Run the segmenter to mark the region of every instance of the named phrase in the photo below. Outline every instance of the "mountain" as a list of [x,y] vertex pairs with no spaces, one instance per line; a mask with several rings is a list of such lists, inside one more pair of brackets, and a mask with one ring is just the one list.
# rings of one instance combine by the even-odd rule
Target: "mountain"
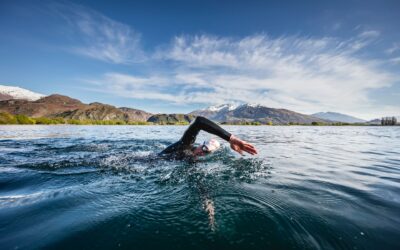
[[147,121],[152,115],[152,114],[141,110],[125,107],[120,107],[119,109],[128,115],[128,119],[130,120],[139,121]]
[[321,119],[329,120],[335,122],[354,123],[363,123],[367,121],[355,117],[344,114],[333,112],[321,112],[310,115]]
[[367,121],[366,124],[373,125],[381,125],[381,119],[372,119],[374,120]]
[[225,121],[225,115],[229,112],[236,109],[239,105],[229,104],[223,104],[221,105],[211,106],[205,109],[199,110],[194,111],[188,114],[199,116],[203,116],[216,121]]
[[22,114],[31,117],[46,117],[53,116],[56,114],[61,113],[66,111],[70,111],[82,108],[86,105],[78,100],[70,98],[69,97],[55,94],[53,95],[47,96],[35,101],[19,100],[10,100],[0,101],[0,111],[4,111],[14,115],[18,114]]
[[212,106],[206,109],[193,111],[189,114],[195,115],[199,115],[204,116],[210,119],[221,122],[235,123],[246,122],[254,122],[267,123],[271,122],[274,124],[286,124],[291,123],[310,124],[313,122],[317,122],[326,123],[326,120],[311,116],[302,114],[288,110],[284,109],[278,109],[266,107],[258,104],[245,104],[237,106],[233,105],[228,105]]
[[[8,113],[14,115],[25,115],[34,118],[39,118],[43,117],[52,118],[64,118],[68,120],[79,120],[84,121],[88,120],[97,121],[123,121],[127,123],[134,122],[150,122],[162,124],[189,123],[197,116],[203,116],[215,121],[223,123],[241,124],[254,122],[264,124],[272,123],[275,124],[294,124],[331,123],[335,121],[351,123],[365,121],[357,118],[342,114],[333,112],[317,113],[311,116],[295,112],[285,109],[270,108],[259,104],[244,104],[240,105],[230,104],[224,104],[215,106],[211,106],[205,109],[196,110],[188,114],[152,114],[141,110],[125,107],[117,107],[110,105],[97,102],[86,104],[76,99],[57,94],[45,96],[22,88],[0,85],[0,113],[5,120]],[[379,124],[381,119],[377,119],[366,124]]]
[[87,120],[121,120],[126,122],[139,121],[146,121],[151,114],[141,110],[124,108],[120,109],[114,106],[100,103],[85,104],[78,100],[63,95],[53,94],[54,95],[47,96],[35,101],[19,100],[10,100],[0,101],[0,111],[4,111],[11,114],[21,114],[36,118],[39,117],[51,117],[49,118],[61,117],[66,119]]
[[35,101],[45,96],[45,95],[33,92],[29,90],[18,87],[2,85],[0,85],[0,101],[4,100],[17,99],[22,100]]
[[95,102],[96,103],[90,103],[89,105],[85,105],[78,109],[66,111],[61,113],[54,114],[53,117],[61,117],[66,119],[85,120],[99,120],[103,121],[116,120],[126,121],[126,122],[130,121],[129,117],[126,113],[119,109],[114,106],[109,105]]
[[189,123],[195,119],[195,117],[194,115],[178,114],[154,114],[156,115],[152,115],[147,121],[159,124],[166,124],[185,123]]

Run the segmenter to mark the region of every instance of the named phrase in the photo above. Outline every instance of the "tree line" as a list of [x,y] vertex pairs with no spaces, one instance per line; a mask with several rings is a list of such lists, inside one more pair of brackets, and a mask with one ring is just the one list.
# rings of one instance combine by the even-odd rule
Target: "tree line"
[[88,120],[68,119],[60,117],[51,117],[53,118],[45,117],[31,117],[21,114],[14,115],[6,112],[0,112],[0,125],[12,124],[27,125],[32,125],[36,124],[43,125],[55,125],[59,124],[82,125],[154,125],[152,124],[161,125],[187,125],[190,123],[187,121],[160,121],[156,122],[138,121],[111,120]]
[[86,120],[66,119],[59,117],[50,118],[46,117],[39,117],[35,118],[31,117],[21,114],[14,115],[4,112],[0,112],[0,124],[14,124],[31,125],[35,124],[48,125],[64,124],[81,125],[148,125],[153,123],[140,121],[136,121],[128,122],[121,120]]
[[381,120],[381,125],[384,126],[392,126],[397,124],[397,121],[396,117],[383,117]]
[[[39,117],[35,118],[20,114],[16,115],[13,115],[6,112],[0,112],[0,124],[41,124],[45,125],[58,124],[86,125],[154,125],[189,125],[189,121],[165,121],[163,120],[155,122],[139,121],[110,120],[85,120],[67,119],[60,117],[55,117],[51,118],[45,117]],[[286,124],[276,124],[279,125],[302,125],[307,126],[311,125],[316,126],[368,126],[368,124],[362,123],[354,123],[356,124],[337,122],[331,123],[315,122],[315,121],[310,124],[301,124],[303,123],[290,122]],[[222,125],[274,125],[271,120],[266,123],[262,123],[258,121],[238,121],[234,122],[221,122]],[[396,117],[383,117],[381,120],[381,126],[392,126],[397,124],[397,120]]]

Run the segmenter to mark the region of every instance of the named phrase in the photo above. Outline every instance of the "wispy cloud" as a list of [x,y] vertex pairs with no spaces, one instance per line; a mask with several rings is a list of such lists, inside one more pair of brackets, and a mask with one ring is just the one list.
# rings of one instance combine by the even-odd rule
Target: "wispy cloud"
[[75,53],[92,58],[107,62],[119,64],[129,64],[134,62],[143,61],[145,57],[140,45],[141,35],[129,26],[111,19],[98,12],[80,5],[70,3],[66,4],[58,3],[54,3],[49,6],[52,13],[62,17],[66,24],[64,28],[69,29],[67,33],[71,34],[70,38],[75,45],[69,46],[69,50]]
[[236,39],[204,35],[200,36],[181,36],[174,38],[170,45],[153,55],[154,60],[171,62],[169,66],[172,73],[164,74],[155,70],[154,74],[137,76],[108,73],[99,82],[103,83],[106,90],[125,97],[162,100],[180,104],[190,103],[213,104],[229,102],[254,102],[277,108],[283,107],[307,113],[323,110],[332,110],[345,112],[350,110],[353,114],[367,112],[376,112],[380,108],[368,97],[371,90],[387,87],[394,83],[396,77],[382,68],[384,62],[362,58],[356,53],[367,46],[375,32],[360,35],[344,41],[334,38],[285,37],[273,38],[263,34]]
[[396,58],[392,58],[389,60],[395,64],[400,64],[400,57],[394,57]]
[[380,36],[380,32],[376,30],[366,30],[364,31],[358,35],[359,37],[368,38],[375,38]]
[[342,26],[342,22],[336,21],[338,22],[336,22],[331,26],[332,30],[336,31],[340,29]]
[[[69,48],[72,52],[103,61],[118,64],[131,64],[135,62],[146,61],[142,66],[148,70],[136,74],[109,72],[91,81],[97,84],[93,90],[105,92],[124,97],[162,101],[172,104],[199,104],[210,105],[231,102],[247,102],[258,103],[277,108],[286,108],[305,113],[331,110],[356,114],[378,114],[380,110],[399,110],[395,107],[379,105],[371,97],[371,93],[375,90],[389,87],[395,83],[395,76],[385,69],[385,63],[397,64],[398,59],[368,59],[360,53],[377,41],[381,35],[380,31],[356,28],[356,34],[351,38],[292,36],[271,37],[264,33],[238,38],[204,35],[182,35],[173,38],[169,44],[160,44],[160,49],[150,52],[144,52],[141,48],[141,35],[129,26],[111,19],[93,10],[74,4],[57,4],[52,5],[53,12],[64,19],[72,34],[74,46]],[[394,53],[398,49],[395,45],[386,52]]]
[[386,53],[390,55],[398,51],[400,51],[400,42],[396,43],[393,43],[391,47],[386,50],[385,49],[385,53]]

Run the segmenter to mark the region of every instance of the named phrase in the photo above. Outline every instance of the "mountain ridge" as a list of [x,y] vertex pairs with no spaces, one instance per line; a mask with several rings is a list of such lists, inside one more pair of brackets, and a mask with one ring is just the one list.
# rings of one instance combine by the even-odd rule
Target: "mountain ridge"
[[356,117],[344,114],[341,113],[328,111],[329,112],[320,112],[310,115],[321,119],[329,120],[333,122],[355,123],[364,123],[368,121]]
[[188,114],[195,115],[200,115],[216,121],[228,123],[235,123],[258,122],[264,124],[303,124],[322,123],[326,123],[326,120],[299,113],[285,109],[279,109],[271,108],[264,106],[260,104],[243,104],[236,107],[226,105],[224,108],[218,109],[209,108],[198,110],[193,111]]
[[15,115],[24,115],[35,118],[43,117],[54,118],[60,117],[61,118],[79,120],[98,120],[102,121],[117,120],[121,120],[127,122],[145,122],[151,114],[138,109],[126,110],[126,108],[120,109],[114,106],[97,102],[85,104],[78,100],[65,96],[57,94],[53,94],[34,101],[20,100],[15,99],[0,101],[0,111],[6,112]]
[[[279,125],[290,124],[318,124],[349,123],[378,124],[379,119],[367,121],[358,118],[343,114],[334,112],[321,112],[310,115],[303,114],[286,109],[280,108],[272,108],[264,106],[260,104],[244,103],[240,104],[230,103],[216,105],[201,109],[195,110],[187,114],[154,114],[138,109],[127,107],[116,107],[112,105],[95,102],[86,104],[77,99],[58,94],[53,94],[47,96],[17,87],[0,85],[0,112],[5,112],[14,115],[25,115],[34,118],[46,117],[49,118],[62,118],[74,120],[87,120],[104,121],[117,120],[127,122],[149,122],[166,124],[175,123],[187,123],[192,121],[194,116],[203,116],[220,123],[237,124],[275,124]],[[24,99],[22,93],[29,93],[31,100]],[[11,91],[3,91],[6,90],[18,90],[18,95]]]

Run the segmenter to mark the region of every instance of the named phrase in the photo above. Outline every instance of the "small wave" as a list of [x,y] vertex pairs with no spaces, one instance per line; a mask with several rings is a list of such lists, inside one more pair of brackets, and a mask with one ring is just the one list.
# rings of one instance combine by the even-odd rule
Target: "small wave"
[[[225,146],[214,154],[191,161],[181,161],[161,159],[155,155],[181,135],[184,128],[170,127],[71,127],[62,128],[75,133],[65,138],[55,138],[0,140],[0,220],[4,228],[0,241],[8,248],[19,246],[27,248],[93,248],[97,246],[106,249],[140,246],[159,248],[167,247],[184,249],[214,246],[221,248],[322,249],[379,248],[398,249],[399,223],[399,159],[395,151],[399,147],[398,130],[369,128],[334,127],[229,127],[230,132],[254,142],[260,153],[253,157],[240,156]],[[38,136],[47,132],[42,129]],[[9,131],[0,132],[10,135]]]

